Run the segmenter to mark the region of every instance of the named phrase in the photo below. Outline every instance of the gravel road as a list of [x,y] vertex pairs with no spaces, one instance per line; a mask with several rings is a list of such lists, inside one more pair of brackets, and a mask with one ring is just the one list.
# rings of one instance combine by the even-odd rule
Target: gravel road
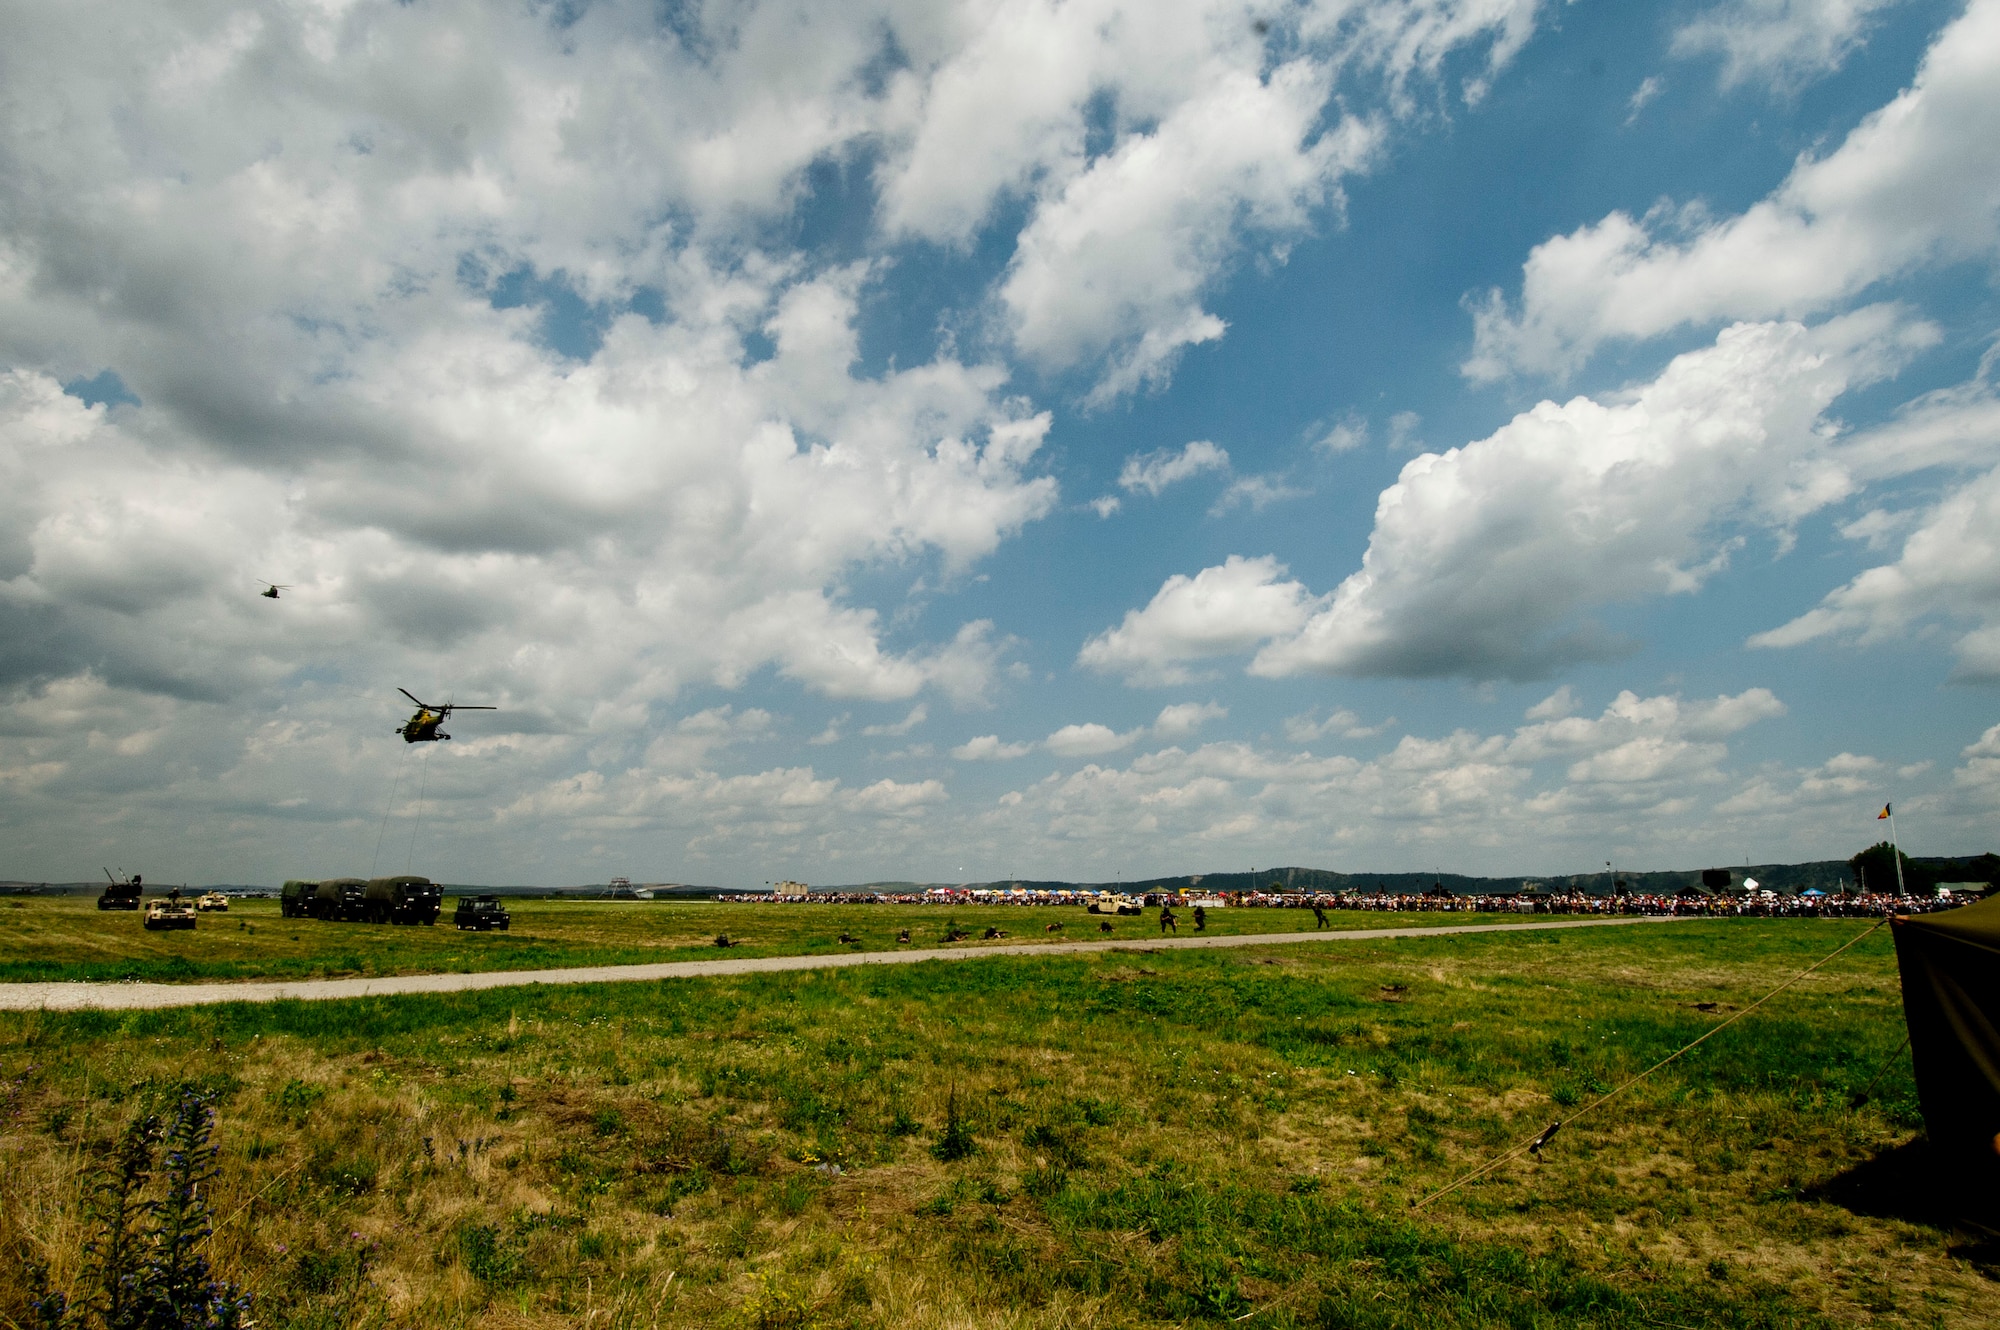
[[711,960],[551,969],[314,980],[168,984],[129,982],[0,983],[0,1010],[152,1009],[234,1002],[313,1001],[382,996],[444,993],[509,987],[623,982],[1004,957],[1061,955],[1113,951],[1148,951],[1304,944],[1396,938],[1602,927],[1680,922],[1672,917],[1618,917],[1601,919],[1446,926],[1380,928],[1237,936],[1204,935],[1040,943],[993,947],[966,947],[755,958],[719,958]]

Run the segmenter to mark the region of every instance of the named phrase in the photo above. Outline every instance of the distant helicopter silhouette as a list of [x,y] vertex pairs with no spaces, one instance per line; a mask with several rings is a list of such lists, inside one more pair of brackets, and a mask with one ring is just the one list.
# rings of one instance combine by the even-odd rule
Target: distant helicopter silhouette
[[278,584],[265,581],[267,589],[257,594],[265,598],[280,599],[279,591],[293,589],[289,584]]
[[423,702],[401,687],[397,690],[418,706],[418,712],[397,730],[407,743],[448,740],[452,737],[438,728],[453,710],[498,710],[492,706],[465,706],[449,703],[434,706]]

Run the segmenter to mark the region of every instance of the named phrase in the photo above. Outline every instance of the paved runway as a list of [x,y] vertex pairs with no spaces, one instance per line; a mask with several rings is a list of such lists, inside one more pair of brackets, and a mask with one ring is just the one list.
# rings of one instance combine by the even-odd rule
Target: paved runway
[[742,958],[553,969],[308,980],[170,984],[128,982],[0,983],[0,1010],[134,1010],[240,1002],[312,1001],[455,992],[511,987],[623,982],[989,958],[1282,945],[1683,922],[1677,918],[1644,916],[1496,924],[1424,926],[1225,936],[1206,935],[1023,944],[999,947],[966,947],[755,958]]

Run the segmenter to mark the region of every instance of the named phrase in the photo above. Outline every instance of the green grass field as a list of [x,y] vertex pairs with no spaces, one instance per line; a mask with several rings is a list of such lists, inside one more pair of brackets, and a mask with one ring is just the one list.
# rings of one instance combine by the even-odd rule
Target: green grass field
[[[510,900],[511,926],[507,933],[461,933],[450,925],[451,897],[437,926],[417,927],[283,919],[276,901],[236,902],[228,913],[203,915],[193,931],[147,933],[137,912],[99,912],[90,899],[78,898],[13,899],[0,904],[0,982],[138,979],[152,981],[279,979],[524,969],[713,958],[715,936],[724,933],[741,946],[731,956],[796,955],[861,950],[896,950],[898,930],[911,929],[910,947],[940,946],[951,922],[971,932],[967,945],[997,946],[1050,940],[1044,926],[1061,921],[1070,940],[1097,939],[1100,919],[1079,908],[802,905]],[[1309,910],[1211,911],[1208,931],[1220,934],[1313,931]],[[1490,922],[1507,916],[1386,914],[1330,911],[1329,928]],[[1152,912],[1143,917],[1111,918],[1116,938],[1158,936]],[[989,925],[1009,932],[1006,940],[980,941]],[[1180,936],[1193,935],[1191,912],[1181,911]],[[837,941],[843,930],[862,940],[858,948]]]
[[218,1264],[256,1294],[260,1327],[889,1327],[1993,1325],[2000,1322],[1996,1267],[1949,1231],[1857,1184],[1919,1131],[1906,1056],[1859,1111],[1848,1103],[1903,1037],[1891,944],[1885,931],[1525,1159],[1419,1212],[1410,1203],[1687,1040],[1860,931],[1854,922],[1744,921],[1579,932],[1400,939],[1208,952],[1124,953],[332,1003],[229,1006],[157,1013],[0,1015],[1,1315],[25,1325],[26,1269],[41,1261],[59,1287],[83,1269],[82,1187],[123,1121],[187,1081],[216,1091],[223,1172],[213,1188]]

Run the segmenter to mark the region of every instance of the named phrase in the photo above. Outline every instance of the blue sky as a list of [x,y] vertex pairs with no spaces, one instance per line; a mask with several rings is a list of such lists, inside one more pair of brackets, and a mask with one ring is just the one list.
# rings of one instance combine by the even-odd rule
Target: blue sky
[[[1273,865],[1532,873],[1848,856],[1890,798],[1912,853],[1984,851],[2000,795],[2000,415],[1991,350],[2000,331],[2000,0],[1709,0],[1648,6],[1530,0],[1329,0],[1251,3],[999,0],[974,4],[579,6],[24,6],[0,68],[11,106],[0,147],[0,876],[75,878],[108,861],[163,879],[250,881],[409,869],[453,881],[1092,878]],[[396,688],[502,707],[453,719],[451,744],[403,746]]]

